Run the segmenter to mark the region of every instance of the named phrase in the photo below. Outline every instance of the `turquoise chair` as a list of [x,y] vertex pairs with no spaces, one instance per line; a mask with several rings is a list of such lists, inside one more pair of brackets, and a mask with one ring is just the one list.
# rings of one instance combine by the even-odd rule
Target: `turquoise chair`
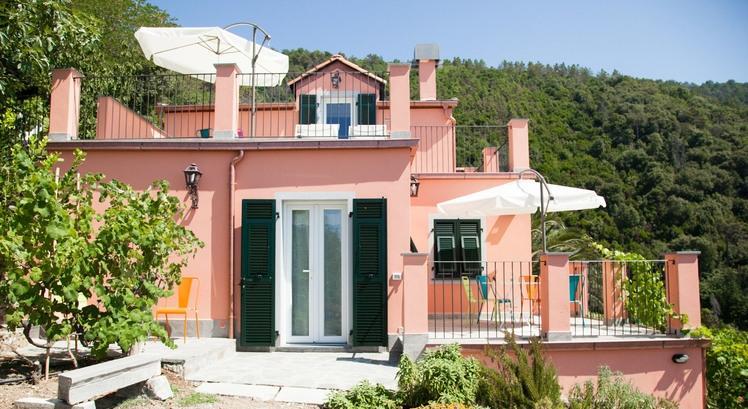
[[479,309],[478,322],[480,322],[480,313],[483,303],[487,304],[493,300],[494,306],[491,317],[491,321],[497,319],[503,327],[503,323],[501,317],[501,304],[511,304],[511,300],[504,298],[497,298],[493,287],[490,287],[494,297],[493,299],[489,299],[488,292],[489,288],[488,281],[488,277],[484,275],[480,275],[475,277],[479,290],[479,294],[480,298],[479,303]]

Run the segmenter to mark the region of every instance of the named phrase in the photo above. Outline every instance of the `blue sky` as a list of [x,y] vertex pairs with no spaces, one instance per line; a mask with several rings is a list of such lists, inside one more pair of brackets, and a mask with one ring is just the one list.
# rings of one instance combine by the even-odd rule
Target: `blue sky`
[[411,58],[414,44],[425,42],[439,43],[443,58],[455,57],[484,59],[489,65],[498,65],[502,60],[576,64],[596,70],[617,71],[639,77],[695,82],[735,80],[748,83],[748,0],[647,0],[594,1],[570,0],[480,1],[404,0],[352,1],[222,0],[149,0],[167,11],[183,26],[221,26],[238,21],[254,21],[272,34],[271,46],[278,49],[303,47],[360,56],[372,53],[382,55],[386,60]]

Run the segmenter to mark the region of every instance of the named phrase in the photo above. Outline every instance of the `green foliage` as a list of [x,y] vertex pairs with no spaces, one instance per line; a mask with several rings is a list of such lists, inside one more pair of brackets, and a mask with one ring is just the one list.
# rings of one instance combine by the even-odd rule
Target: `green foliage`
[[177,400],[177,405],[180,407],[188,407],[207,404],[212,404],[218,402],[218,398],[214,395],[201,393],[197,392],[193,392],[188,395],[182,397]]
[[348,391],[341,391],[330,394],[324,408],[331,409],[394,409],[399,407],[395,397],[395,393],[388,390],[381,384],[373,385],[367,381],[363,381]]
[[[167,296],[180,278],[180,272],[201,242],[175,220],[181,210],[179,199],[169,195],[166,182],[158,181],[141,193],[118,181],[105,182],[102,175],[78,174],[85,155],[77,151],[67,169],[59,173],[61,158],[59,154],[46,152],[46,140],[31,138],[28,148],[17,144],[12,148],[12,160],[0,166],[0,230],[7,233],[0,237],[0,298],[6,300],[7,325],[11,328],[41,326],[50,342],[61,339],[75,333],[100,357],[115,342],[126,352],[136,342],[152,334],[172,346],[164,329],[153,320],[152,308],[159,298]],[[94,196],[102,205],[94,208]]]
[[617,277],[615,282],[622,282],[622,287],[624,294],[624,305],[630,321],[637,324],[663,331],[667,329],[668,319],[672,317],[680,319],[683,324],[687,323],[688,317],[684,314],[675,314],[672,305],[668,303],[663,274],[657,267],[655,263],[646,261],[642,255],[607,249],[598,243],[594,245],[604,259],[625,263],[628,276],[624,279]]
[[404,355],[401,359],[398,371],[398,384],[402,401],[407,408],[432,403],[458,403],[470,405],[475,403],[481,369],[480,364],[473,358],[466,358],[461,355],[459,344],[449,344],[425,353],[422,358],[414,362]]
[[748,332],[738,330],[729,326],[711,330],[704,327],[700,327],[690,332],[691,337],[711,338],[712,345],[707,351],[707,388],[708,408],[713,409],[735,409],[748,407],[746,392],[748,391]]
[[581,386],[575,384],[569,392],[569,409],[676,409],[677,407],[674,403],[641,392],[628,382],[624,380],[620,373],[613,373],[608,367],[600,367],[596,384],[590,381]]
[[556,408],[563,407],[560,399],[561,391],[555,369],[551,363],[546,361],[541,349],[541,342],[537,339],[533,339],[530,344],[529,353],[526,349],[519,347],[512,336],[507,336],[507,345],[497,350],[487,348],[487,353],[496,367],[484,367],[478,391],[478,403],[490,407],[498,408],[525,409]]

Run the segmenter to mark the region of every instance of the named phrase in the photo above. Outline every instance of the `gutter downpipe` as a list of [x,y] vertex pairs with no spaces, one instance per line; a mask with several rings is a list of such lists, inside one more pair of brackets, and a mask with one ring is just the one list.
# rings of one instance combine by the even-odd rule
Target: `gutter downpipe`
[[229,263],[230,261],[229,275],[229,338],[234,339],[235,317],[234,282],[235,270],[234,253],[235,231],[235,196],[236,174],[236,165],[245,157],[245,152],[242,148],[237,156],[231,159],[230,165],[229,202],[229,223],[230,227],[229,238]]

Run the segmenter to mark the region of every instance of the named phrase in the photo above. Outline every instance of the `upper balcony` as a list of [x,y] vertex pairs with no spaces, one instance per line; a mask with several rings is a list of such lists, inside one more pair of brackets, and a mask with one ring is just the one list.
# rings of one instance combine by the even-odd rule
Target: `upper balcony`
[[216,73],[194,74],[158,74],[135,76],[85,76],[74,70],[56,70],[53,74],[50,121],[50,139],[55,140],[168,140],[201,143],[213,140],[266,142],[279,141],[330,141],[414,139],[419,141],[413,152],[411,171],[416,174],[449,174],[459,172],[497,173],[528,166],[527,153],[527,125],[491,126],[457,125],[452,115],[458,100],[437,100],[435,89],[435,64],[421,62],[419,72],[421,96],[419,100],[410,101],[410,64],[392,64],[387,72],[369,72],[340,56],[333,57],[304,73],[268,74],[243,74],[233,65],[216,65]]

